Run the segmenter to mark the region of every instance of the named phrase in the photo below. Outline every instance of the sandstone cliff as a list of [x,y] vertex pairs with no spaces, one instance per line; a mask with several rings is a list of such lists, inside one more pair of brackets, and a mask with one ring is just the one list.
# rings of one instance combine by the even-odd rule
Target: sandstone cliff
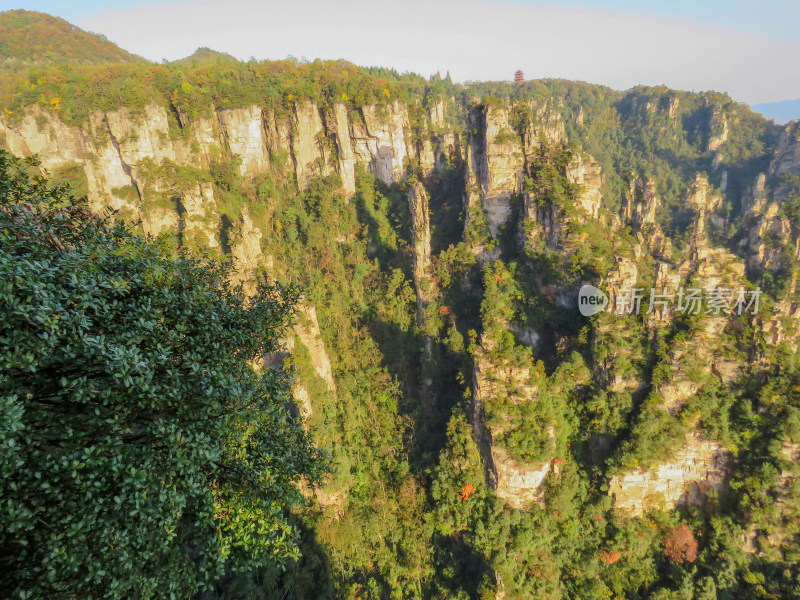
[[[20,156],[38,154],[44,168],[50,171],[78,164],[86,177],[89,200],[98,211],[106,206],[122,211],[124,217],[142,220],[147,232],[157,234],[173,226],[170,207],[154,222],[146,193],[140,182],[148,165],[160,166],[166,161],[181,167],[208,167],[215,156],[239,157],[239,175],[249,178],[283,169],[287,158],[298,185],[303,188],[313,176],[337,172],[347,193],[355,192],[354,174],[356,165],[363,165],[386,183],[399,182],[411,158],[425,167],[423,175],[435,167],[436,157],[456,152],[452,135],[430,136],[434,141],[420,148],[413,144],[407,106],[397,101],[385,107],[367,106],[357,112],[349,112],[344,105],[336,104],[328,112],[311,102],[294,104],[291,114],[280,114],[257,106],[235,109],[211,110],[212,118],[201,116],[191,117],[179,111],[177,122],[172,122],[167,107],[151,103],[137,113],[125,108],[117,111],[96,112],[81,126],[66,126],[54,113],[35,107],[15,124],[0,118],[0,133],[11,151]],[[169,188],[174,182],[168,180],[159,182],[162,189]],[[442,119],[443,107],[431,111]],[[133,188],[134,194],[124,194],[126,188]],[[431,120],[420,125],[425,131]]]
[[431,273],[431,236],[430,213],[428,194],[421,183],[414,181],[407,194],[412,222],[413,274],[417,304],[416,315],[417,325],[422,333],[423,341],[420,386],[422,399],[428,409],[432,408],[435,401],[432,389],[432,373],[434,369],[432,352],[434,332],[430,331],[428,314],[429,304],[436,294]]
[[[473,133],[467,145],[467,189],[468,197],[465,203],[467,208],[466,227],[476,218],[476,211],[484,212],[491,235],[496,237],[512,213],[512,198],[520,193],[528,156],[537,149],[543,140],[547,143],[557,143],[566,140],[563,121],[559,113],[548,106],[531,103],[526,105],[508,108],[491,105],[482,105],[471,109],[468,118],[468,124]],[[576,166],[574,175],[582,177],[584,173],[580,166]],[[524,118],[521,123],[514,111],[523,111]]]
[[487,480],[497,496],[503,499],[512,507],[522,509],[541,499],[541,486],[552,467],[552,458],[532,465],[517,458],[495,440],[503,433],[504,426],[500,423],[490,424],[487,415],[487,404],[498,398],[507,399],[515,403],[538,402],[538,387],[531,382],[530,366],[516,367],[498,364],[492,358],[493,342],[484,336],[481,347],[474,353],[472,421],[482,459]]
[[712,492],[718,493],[724,488],[729,462],[728,454],[715,442],[701,439],[697,434],[691,433],[687,437],[683,445],[669,460],[653,466],[646,470],[638,470],[613,477],[609,483],[609,494],[613,499],[616,508],[634,515],[640,515],[647,510],[670,509],[683,504],[703,504]]

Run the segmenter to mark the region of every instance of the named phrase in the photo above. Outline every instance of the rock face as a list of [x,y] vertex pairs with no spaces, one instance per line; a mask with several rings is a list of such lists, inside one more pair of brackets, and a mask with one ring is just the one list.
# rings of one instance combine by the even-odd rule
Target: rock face
[[[614,308],[622,291],[646,285],[676,296],[682,287],[699,289],[704,297],[722,288],[737,290],[744,281],[745,267],[741,259],[716,243],[728,223],[721,210],[723,196],[701,173],[688,186],[683,204],[694,225],[686,245],[677,252],[658,224],[660,201],[653,181],[633,176],[619,215],[611,215],[603,205],[601,168],[591,156],[574,152],[562,175],[580,188],[573,205],[558,206],[545,195],[520,190],[532,154],[525,134],[512,130],[508,110],[480,106],[468,115],[473,134],[467,147],[467,217],[476,221],[484,216],[490,236],[499,237],[514,211],[517,198],[521,198],[522,239],[531,250],[557,253],[566,259],[585,242],[584,226],[596,221],[606,239],[621,237],[627,224],[634,242],[615,252],[614,262],[600,283]],[[722,490],[731,457],[717,441],[701,439],[699,432],[691,428],[671,460],[649,468],[617,475],[611,485],[617,508],[639,514],[651,506],[673,507],[683,502],[702,503],[710,490]],[[484,336],[474,359],[473,389],[474,393],[473,421],[490,485],[512,506],[522,507],[538,500],[541,483],[552,469],[550,460],[537,464],[523,464],[495,441],[504,431],[496,425],[488,425],[485,406],[491,398],[508,392],[494,385],[498,377],[515,389],[512,402],[537,402],[538,391],[527,384],[526,370],[494,365]],[[711,310],[692,339],[675,341],[670,347],[652,398],[659,398],[658,409],[678,419],[683,407],[713,378],[729,389],[742,373],[739,364],[726,353],[721,334],[730,324],[730,315]],[[615,371],[615,357],[609,356],[596,374],[616,394],[646,393],[649,385],[630,369],[629,357],[618,357],[628,371]],[[644,319],[646,335],[654,340],[675,315],[658,307]],[[596,326],[597,339],[626,335],[626,321],[615,321]],[[569,287],[553,285],[540,288],[553,303],[569,306]],[[717,151],[727,138],[726,120],[719,115],[719,137],[711,144]],[[671,119],[677,114],[678,100],[662,107]],[[648,311],[649,293],[645,293],[639,311]],[[473,247],[474,253],[488,255],[482,248]]]
[[484,334],[481,347],[474,353],[472,421],[483,463],[487,482],[494,490],[496,495],[506,501],[511,507],[522,509],[542,499],[541,486],[551,469],[552,459],[532,465],[518,460],[494,440],[502,433],[502,426],[488,424],[484,406],[494,397],[506,396],[510,389],[514,389],[512,401],[516,403],[533,402],[538,401],[538,388],[530,384],[530,372],[529,368],[507,365],[499,366],[493,363],[491,356],[493,342]]
[[252,176],[266,171],[268,160],[263,131],[261,109],[257,106],[252,106],[246,109],[232,110],[222,110],[217,113],[223,142],[231,155],[238,155],[241,160],[239,171],[241,175]]
[[656,225],[656,210],[659,203],[653,182],[639,177],[634,177],[630,180],[628,193],[623,197],[622,212],[622,217],[624,221],[632,226],[637,232],[647,225]]
[[[731,297],[731,290],[738,290],[744,283],[745,266],[742,260],[724,248],[712,245],[716,230],[724,225],[717,214],[722,198],[702,174],[688,186],[683,204],[693,212],[694,229],[679,259],[670,264],[656,259],[653,280],[655,293],[671,295],[671,307],[668,311],[657,308],[646,320],[647,327],[654,333],[673,320],[682,300],[677,294],[681,290],[696,289],[706,302],[717,293]],[[671,458],[648,467],[619,474],[610,480],[609,491],[618,509],[638,515],[651,508],[669,509],[684,503],[703,504],[711,490],[722,492],[732,457],[718,442],[702,438],[698,431],[690,426],[685,439],[678,443]],[[710,382],[719,382],[726,389],[740,377],[740,363],[731,358],[722,333],[731,326],[732,316],[727,309],[704,304],[695,309],[687,308],[691,313],[705,315],[687,339],[675,338],[659,366],[659,381],[648,400],[650,409],[671,419],[681,419],[683,407]],[[654,218],[659,201],[650,185],[637,179],[631,183],[631,191],[622,208],[622,219],[633,226],[654,236],[663,235]],[[642,277],[636,263],[627,259],[620,262],[616,275],[609,274],[609,295],[614,295],[614,288],[630,287],[634,280]],[[665,253],[663,245],[650,243],[648,249],[641,237],[639,253],[650,252],[654,256]]]
[[520,191],[520,177],[524,164],[524,157],[520,139],[512,129],[508,121],[508,112],[504,109],[488,107],[482,110],[474,111],[470,118],[478,128],[479,133],[472,146],[472,161],[471,165],[481,189],[482,208],[486,213],[490,233],[495,237],[511,213],[511,196]]
[[433,384],[432,373],[434,369],[432,352],[433,348],[433,339],[428,327],[426,312],[429,304],[436,292],[430,272],[431,260],[431,236],[430,215],[428,195],[423,185],[419,182],[414,182],[408,192],[409,207],[412,219],[413,273],[417,303],[416,320],[423,337],[423,349],[420,387],[421,396],[427,408],[432,408],[435,402],[434,395],[432,389]]
[[408,194],[409,207],[412,219],[413,267],[413,274],[417,292],[418,320],[422,319],[422,313],[428,294],[427,289],[430,284],[431,240],[430,216],[428,196],[423,185],[416,181],[409,189]]
[[[321,333],[315,307],[302,301],[296,308],[296,319],[294,325],[283,342],[286,350],[274,352],[264,358],[263,365],[275,368],[282,367],[290,354],[297,354],[297,343],[301,344],[308,355],[311,371],[311,376],[319,378],[324,384],[325,390],[329,393],[336,395],[336,386],[330,361]],[[313,397],[309,390],[310,381],[300,377],[295,377],[291,387],[294,404],[291,411],[306,424],[314,415]]]
[[[419,148],[412,144],[407,105],[397,101],[387,106],[366,106],[350,113],[342,103],[321,111],[315,103],[306,102],[293,105],[291,114],[280,114],[257,106],[212,111],[213,118],[189,116],[180,111],[176,122],[170,123],[170,115],[164,106],[152,103],[136,113],[124,108],[118,111],[96,112],[81,126],[67,126],[52,112],[34,106],[18,123],[0,119],[0,135],[12,153],[20,156],[39,155],[44,168],[51,171],[76,164],[81,166],[86,176],[90,201],[96,209],[109,206],[135,219],[143,218],[142,203],[148,202],[139,183],[148,166],[160,166],[166,161],[182,167],[207,167],[214,156],[222,153],[221,158],[239,157],[239,174],[247,178],[290,168],[300,187],[304,187],[313,175],[337,172],[347,193],[355,192],[355,167],[361,164],[386,183],[400,182],[405,172],[408,160],[413,158],[431,170],[437,158],[457,152],[452,135],[432,136],[423,131],[423,137],[435,139]],[[136,193],[127,196],[113,191],[131,186]],[[433,109],[435,117],[443,119],[444,108]],[[161,188],[169,188],[171,182],[165,180]]]
[[[270,109],[256,105],[240,108],[209,108],[204,115],[191,115],[179,108],[169,108],[166,101],[162,104],[154,103],[137,110],[95,111],[83,124],[67,126],[53,111],[37,107],[13,122],[4,114],[0,119],[0,142],[18,156],[38,154],[44,168],[52,172],[67,168],[79,170],[85,177],[90,205],[98,212],[110,207],[126,220],[141,223],[145,234],[175,233],[180,243],[193,247],[206,247],[230,254],[235,268],[233,279],[252,294],[258,273],[272,274],[273,260],[261,248],[262,232],[248,209],[231,223],[221,220],[213,187],[198,169],[208,169],[215,160],[226,164],[236,159],[238,176],[249,180],[266,174],[295,180],[301,189],[315,176],[337,174],[347,195],[356,192],[355,175],[357,167],[364,167],[386,184],[401,182],[410,165],[418,165],[422,176],[462,154],[455,136],[444,124],[448,109],[442,101],[429,106],[429,117],[411,127],[408,107],[402,102],[351,109],[343,104],[322,107],[312,102],[298,102],[288,108]],[[307,349],[314,375],[322,380],[329,394],[337,391],[313,307],[303,307],[289,345],[296,342]],[[423,191],[410,202],[419,206],[416,232],[419,315],[422,324],[429,280],[430,246],[427,199]],[[312,418],[314,390],[308,382],[296,381],[293,390],[300,417]],[[432,342],[428,340],[425,355],[429,356]],[[322,504],[328,501],[320,491]]]
[[360,123],[354,123],[354,133],[356,154],[363,164],[368,164],[377,177],[387,183],[397,182],[401,179],[404,172],[406,158],[410,155],[410,131],[407,107],[399,102],[394,102],[385,109],[375,106],[367,106],[362,109],[363,129]]
[[600,165],[589,155],[576,153],[567,167],[566,176],[574,183],[580,186],[581,190],[578,199],[579,205],[589,219],[597,219],[602,201],[602,196],[600,190],[602,183],[602,177]]
[[[207,247],[213,249],[220,249],[219,230],[219,215],[214,197],[213,186],[204,182],[184,191],[180,197],[178,233],[186,240],[191,240],[191,247]],[[240,262],[244,257],[245,269],[252,269],[256,257],[247,257],[239,256]],[[250,220],[250,231],[254,228]],[[256,246],[260,255],[260,244]]]
[[542,499],[541,487],[546,477],[551,470],[551,461],[544,462],[537,467],[516,461],[503,447],[492,445],[492,459],[495,470],[496,477],[495,494],[506,501],[512,508],[523,509]]
[[798,272],[795,264],[800,258],[800,233],[797,222],[793,223],[786,214],[785,205],[789,195],[800,193],[800,186],[797,179],[800,175],[800,122],[791,122],[784,128],[767,171],[758,175],[748,192],[743,195],[742,204],[744,219],[745,236],[739,247],[747,257],[748,272],[770,271],[775,273],[790,272],[789,281],[785,291],[775,304],[771,317],[762,319],[761,324],[767,342],[774,345],[786,343],[796,351],[798,346],[792,324],[800,317],[800,304],[797,300]]
[[[204,116],[191,116],[154,103],[137,110],[96,111],[80,126],[66,125],[53,111],[36,106],[18,121],[0,117],[0,140],[19,156],[38,154],[47,170],[77,167],[85,175],[89,199],[96,210],[109,206],[153,234],[175,231],[186,246],[214,248],[230,254],[236,269],[234,279],[252,293],[257,275],[273,271],[273,258],[262,251],[262,230],[247,209],[232,223],[221,223],[214,187],[207,176],[186,184],[176,175],[236,158],[240,178],[281,177],[305,188],[316,176],[337,174],[347,195],[355,194],[357,168],[366,168],[387,185],[400,182],[411,171],[426,178],[438,167],[463,158],[466,182],[466,229],[479,222],[487,235],[473,248],[482,264],[501,255],[498,240],[518,218],[521,228],[511,231],[527,246],[568,262],[588,239],[586,224],[599,225],[592,233],[612,243],[612,254],[597,281],[614,308],[622,292],[643,285],[675,292],[680,286],[711,290],[721,287],[737,288],[744,279],[745,263],[719,242],[728,223],[721,210],[728,173],[721,173],[726,144],[736,123],[712,103],[703,107],[700,137],[715,187],[704,174],[690,182],[681,206],[693,224],[685,247],[674,248],[659,224],[662,208],[655,181],[631,175],[618,214],[612,214],[603,197],[603,173],[598,162],[586,152],[573,152],[568,164],[558,163],[559,174],[579,189],[568,206],[559,206],[524,185],[545,149],[566,142],[566,129],[558,106],[537,101],[463,107],[446,98],[421,107],[398,102],[353,108],[341,102],[319,105],[309,100],[271,109],[256,105],[225,110],[209,107]],[[474,357],[472,420],[490,486],[512,507],[523,508],[540,500],[542,483],[555,467],[549,446],[540,462],[524,463],[498,441],[508,431],[500,420],[489,423],[485,408],[499,397],[517,404],[539,402],[540,396],[528,366],[500,364],[492,358],[492,341],[483,336]],[[608,391],[619,396],[650,392],[658,396],[660,413],[676,419],[711,378],[729,390],[744,370],[725,353],[721,334],[733,322],[722,314],[706,316],[692,338],[672,342],[660,358],[661,379],[651,387],[623,354],[596,359],[595,375]],[[791,191],[786,176],[800,176],[800,123],[786,126],[768,169],[755,180],[741,203],[746,233],[739,249],[749,271],[780,270],[800,257],[797,227],[785,215],[784,205]],[[609,484],[617,508],[639,515],[648,508],[702,502],[711,490],[723,490],[730,458],[720,444],[691,429],[670,459],[647,468],[616,475]],[[422,334],[421,398],[432,407],[432,339],[427,315],[438,294],[432,274],[430,207],[424,184],[414,182],[409,189],[417,325]],[[308,370],[292,384],[298,412],[305,421],[314,417],[315,392],[336,394],[336,384],[314,306],[301,305],[295,326],[285,343],[296,356],[308,354]],[[787,323],[800,319],[800,305],[796,300],[798,273],[794,273],[786,297],[775,303],[774,313],[755,321],[768,344],[795,341]],[[675,96],[632,108],[679,127],[681,105]],[[505,323],[517,344],[548,348],[550,331]],[[675,317],[657,310],[638,323],[653,346]],[[600,322],[594,329],[595,349],[602,348],[603,339],[630,335],[627,321]],[[572,288],[565,284],[540,285],[541,295],[563,309],[575,301]],[[466,111],[466,145],[450,125],[459,109]],[[591,123],[592,114],[581,109],[574,118],[578,128]],[[543,438],[556,433],[543,429]]]
[[787,125],[780,137],[778,145],[766,173],[759,174],[748,193],[744,195],[742,209],[745,214],[748,237],[741,243],[749,254],[748,267],[755,269],[777,270],[786,265],[786,257],[782,255],[781,246],[793,247],[795,259],[799,256],[796,241],[796,236],[788,219],[783,215],[780,206],[784,203],[791,188],[788,178],[800,176],[800,126],[796,121]]
[[295,172],[298,184],[301,188],[306,187],[314,175],[327,175],[330,169],[325,158],[325,149],[322,142],[326,139],[319,111],[316,106],[309,101],[302,104],[294,104],[294,120],[292,132],[292,155],[295,167]]
[[[319,326],[315,307],[302,302],[297,308],[297,318],[287,343],[287,347],[290,352],[295,352],[296,342],[302,344],[308,352],[314,375],[324,381],[327,391],[332,394],[336,394],[336,386],[329,357],[324,344]],[[314,414],[312,396],[308,390],[306,383],[296,378],[292,386],[292,391],[300,418],[306,423]]]
[[599,220],[603,200],[601,192],[602,176],[601,168],[590,155],[583,153],[574,153],[563,173],[564,177],[578,189],[574,202],[574,207],[557,204],[545,193],[543,198],[538,192],[524,191],[522,198],[522,206],[519,236],[523,244],[537,250],[547,250],[567,255],[575,251],[586,239],[580,235],[569,234],[570,230],[581,227],[589,222]]
[[[336,394],[336,387],[331,364],[322,336],[315,307],[302,301],[298,306],[294,326],[284,342],[287,352],[277,352],[265,358],[264,365],[276,367],[282,366],[289,353],[294,353],[298,341],[309,354],[310,365],[314,375],[323,381],[328,392]],[[233,282],[242,284],[246,292],[253,293],[259,270],[264,269],[269,279],[273,265],[272,257],[263,253],[261,246],[262,231],[255,225],[248,211],[244,211],[241,215],[238,223],[230,232],[230,250],[234,265]],[[292,390],[298,414],[305,422],[313,415],[312,397],[303,381],[294,380]]]
[[263,264],[270,266],[262,251],[261,244],[263,233],[253,222],[248,211],[244,211],[241,216],[235,230],[229,233],[230,252],[233,260],[234,270],[233,278],[235,283],[242,283],[248,291],[252,292],[255,288],[254,284],[258,268]]
[[336,142],[338,158],[339,160],[338,172],[343,182],[344,189],[349,193],[355,193],[355,169],[356,159],[350,134],[350,130],[347,109],[345,105],[341,104],[336,104],[333,108],[333,113],[330,123],[333,136]]
[[727,117],[723,111],[716,105],[711,105],[709,109],[708,131],[706,149],[709,152],[717,152],[723,144],[728,140],[729,132],[729,125]]
[[[518,105],[509,109],[492,105],[479,106],[471,110],[468,117],[469,127],[473,132],[467,147],[467,168],[466,177],[468,198],[465,203],[467,207],[467,228],[476,211],[484,211],[488,224],[489,232],[495,238],[512,214],[512,198],[520,192],[528,156],[539,147],[540,141],[560,142],[566,139],[564,124],[560,114],[546,106],[539,106],[532,103],[527,105]],[[512,127],[511,112],[520,111],[529,111],[537,117],[520,126],[515,120]],[[575,175],[582,177],[585,173],[581,165],[576,165]]]
[[312,366],[316,375],[322,379],[330,392],[335,393],[336,388],[331,365],[321,334],[315,307],[305,304],[301,304],[298,310],[298,318],[293,329],[294,333],[309,352]]
[[711,491],[720,492],[724,487],[731,457],[723,450],[718,443],[702,439],[696,434],[687,435],[686,444],[669,460],[642,471],[636,471],[613,477],[609,485],[609,493],[613,498],[615,508],[638,516],[650,509],[670,509],[682,504],[703,504]]

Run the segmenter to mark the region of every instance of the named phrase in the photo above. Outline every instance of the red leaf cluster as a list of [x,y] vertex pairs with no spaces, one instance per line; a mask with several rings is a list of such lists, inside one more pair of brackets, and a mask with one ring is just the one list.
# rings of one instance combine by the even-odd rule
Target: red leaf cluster
[[680,564],[687,562],[691,563],[695,561],[697,557],[698,543],[691,530],[686,524],[682,524],[669,532],[665,538],[665,553],[668,558],[674,562]]
[[618,561],[620,556],[618,551],[609,551],[603,550],[600,554],[600,559],[604,562],[608,564],[613,564]]
[[462,500],[468,500],[471,494],[476,491],[472,484],[468,483],[462,487],[461,496]]

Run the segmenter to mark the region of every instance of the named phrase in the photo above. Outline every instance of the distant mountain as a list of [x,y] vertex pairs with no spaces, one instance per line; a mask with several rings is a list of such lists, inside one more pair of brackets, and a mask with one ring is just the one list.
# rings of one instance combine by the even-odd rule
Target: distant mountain
[[81,64],[95,64],[145,62],[142,57],[129,53],[100,35],[84,31],[64,20],[44,13],[22,10],[11,10],[0,13],[0,61],[20,61],[67,62]]
[[175,63],[184,64],[188,64],[194,66],[205,64],[224,63],[239,63],[240,61],[231,55],[223,52],[216,51],[206,47],[200,47],[193,54],[185,58],[174,61]]
[[759,112],[769,119],[773,119],[778,123],[785,123],[792,120],[800,119],[800,98],[792,100],[787,100],[778,102],[757,104],[752,106],[753,110]]

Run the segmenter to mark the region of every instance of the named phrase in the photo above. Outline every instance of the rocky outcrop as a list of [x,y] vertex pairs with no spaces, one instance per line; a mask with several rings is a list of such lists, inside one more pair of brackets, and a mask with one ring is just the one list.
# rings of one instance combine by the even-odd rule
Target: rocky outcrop
[[[658,382],[654,383],[647,410],[668,414],[670,419],[682,419],[684,406],[714,379],[729,389],[742,373],[741,364],[732,358],[722,334],[731,324],[736,291],[744,285],[745,266],[742,260],[724,248],[711,245],[715,230],[722,226],[717,214],[722,198],[703,175],[699,175],[687,188],[684,205],[693,212],[694,228],[678,264],[656,260],[652,287],[659,298],[654,298],[654,311],[644,320],[652,335],[674,319],[677,312],[703,315],[688,338],[679,336],[670,345],[658,368]],[[721,491],[724,486],[731,457],[718,442],[706,439],[692,426],[670,459],[647,467],[616,475],[610,482],[609,490],[617,508],[638,515],[649,509],[669,509],[684,503],[702,504],[712,490]],[[649,233],[661,232],[657,224],[642,216],[655,213],[658,201],[654,194],[636,182],[627,205],[623,205],[623,218],[636,227],[650,227]],[[628,267],[619,269],[617,286],[630,285],[635,275],[634,262],[622,261]],[[644,294],[640,312],[644,312],[650,298]],[[666,306],[655,303],[666,299]]]
[[231,155],[238,155],[241,160],[239,167],[239,173],[244,176],[253,176],[266,171],[269,161],[267,150],[265,143],[261,108],[256,105],[245,109],[223,110],[217,112],[223,143]]
[[255,279],[258,269],[264,264],[269,267],[272,259],[266,259],[261,248],[262,231],[255,225],[248,211],[243,211],[236,226],[228,231],[230,250],[233,261],[234,271],[232,278],[234,282],[243,284],[246,290],[252,292],[255,288]]
[[792,174],[797,175],[800,170],[800,121],[793,121],[786,125],[781,134],[772,160],[769,167],[768,173],[771,178],[785,174]]
[[520,140],[508,122],[508,113],[506,109],[488,106],[477,115],[477,125],[482,129],[479,139],[479,147],[474,150],[477,159],[476,170],[478,182],[482,189],[482,206],[488,220],[490,234],[496,236],[511,214],[511,196],[520,191],[520,180],[524,164],[524,155]]
[[294,119],[291,138],[292,142],[292,154],[295,166],[295,172],[298,185],[302,188],[306,187],[313,176],[327,175],[330,170],[325,153],[324,141],[327,139],[320,114],[315,104],[308,101],[301,104],[294,104]]
[[[784,267],[790,258],[800,259],[800,249],[797,242],[797,234],[793,233],[792,225],[781,208],[792,188],[789,178],[800,175],[800,124],[793,122],[786,126],[782,133],[767,172],[757,176],[752,186],[743,197],[743,208],[747,236],[742,242],[742,246],[749,254],[748,266],[752,269],[776,271]],[[792,249],[791,256],[787,256],[785,251],[787,247]]]
[[350,134],[350,129],[347,108],[344,104],[336,104],[333,108],[332,118],[328,121],[336,143],[339,164],[338,171],[343,183],[343,187],[347,192],[351,194],[355,192],[355,169],[356,159]]
[[428,195],[423,185],[415,181],[410,187],[407,195],[412,222],[413,268],[413,274],[417,292],[418,321],[423,319],[422,313],[426,302],[430,295],[431,231]]
[[758,175],[749,190],[743,195],[742,208],[744,215],[744,236],[739,247],[747,257],[748,271],[754,273],[765,271],[782,274],[783,279],[789,279],[784,291],[774,304],[772,315],[761,315],[757,321],[769,345],[788,343],[790,348],[797,349],[795,324],[800,316],[800,304],[796,299],[799,272],[797,266],[800,259],[800,234],[797,223],[790,220],[786,208],[786,202],[791,194],[797,194],[800,189],[797,179],[800,175],[800,123],[792,122],[787,125],[782,132],[767,171]]
[[[169,125],[166,110],[162,107],[155,104],[146,105],[141,114],[132,114],[128,108],[123,108],[117,111],[107,111],[102,117],[112,143],[117,147],[121,160],[132,168],[137,169],[147,158],[159,164],[166,159],[174,162],[176,158],[176,151],[169,134]],[[94,126],[95,134],[102,130],[103,124],[95,122]]]
[[306,348],[310,354],[311,364],[315,374],[324,381],[329,392],[336,393],[336,386],[329,357],[322,338],[315,307],[302,302],[298,309],[298,317],[293,328],[293,332],[297,338]]
[[495,494],[506,501],[511,508],[523,509],[542,499],[542,491],[541,487],[547,475],[551,472],[552,462],[547,461],[538,465],[529,465],[516,460],[501,446],[493,445],[491,455],[494,472],[496,477]]
[[[141,203],[146,202],[139,185],[141,166],[146,163],[159,166],[165,161],[184,167],[207,168],[215,157],[226,158],[239,157],[238,173],[247,178],[270,172],[286,173],[291,168],[300,187],[306,186],[312,177],[336,172],[342,179],[345,192],[355,192],[355,167],[362,164],[386,184],[401,181],[411,157],[425,165],[428,173],[439,159],[454,152],[455,139],[451,133],[441,132],[433,137],[423,130],[427,143],[418,148],[412,143],[407,106],[398,100],[385,106],[371,105],[350,113],[343,103],[322,111],[315,103],[307,101],[293,105],[289,114],[257,106],[211,111],[213,117],[191,116],[179,109],[171,125],[168,109],[158,104],[150,104],[137,112],[124,108],[118,111],[96,112],[81,126],[66,126],[54,112],[35,106],[17,122],[0,119],[0,136],[13,154],[21,156],[39,155],[44,168],[51,170],[79,163],[86,174],[90,202],[98,211],[107,205],[134,220],[142,219]],[[124,199],[113,191],[132,186],[138,194]],[[431,110],[437,122],[443,125],[444,107],[438,105]],[[170,188],[170,182],[164,182],[163,188]]]
[[[730,325],[738,292],[745,283],[745,264],[725,248],[711,246],[708,228],[714,224],[714,214],[721,202],[721,196],[709,186],[707,178],[699,175],[688,188],[685,204],[695,210],[695,227],[687,250],[688,256],[674,270],[664,263],[658,263],[656,287],[671,295],[672,310],[704,315],[693,338],[675,343],[669,352],[668,377],[658,390],[663,399],[663,407],[673,415],[677,415],[688,400],[698,392],[709,378],[722,376],[723,383],[729,386],[738,376],[738,368],[725,360],[726,349],[720,345],[721,334]],[[673,315],[661,315],[661,324],[670,321]]]
[[[636,236],[641,248],[646,248],[652,256],[658,259],[668,261],[672,259],[673,249],[672,241],[665,235],[657,220],[658,212],[661,202],[657,194],[655,184],[650,179],[635,176],[630,179],[628,188],[622,199],[620,218],[620,224],[631,226],[631,232]],[[616,215],[612,218],[616,221]]]
[[399,182],[405,170],[405,162],[410,153],[410,133],[407,107],[398,100],[387,107],[365,106],[361,111],[363,123],[353,122],[351,138],[355,140],[355,152],[362,164],[368,165],[378,178],[387,183]]
[[629,183],[629,188],[622,200],[622,208],[621,215],[624,222],[632,226],[634,232],[641,231],[644,227],[656,224],[656,211],[660,202],[657,196],[654,183],[649,180],[638,177],[632,177]]
[[570,254],[586,240],[583,234],[569,234],[570,231],[579,229],[589,222],[599,220],[603,200],[600,189],[602,181],[601,168],[590,155],[583,153],[576,153],[571,156],[569,163],[563,171],[563,175],[568,182],[578,187],[573,198],[566,199],[561,205],[554,202],[546,192],[542,193],[526,190],[522,195],[521,218],[519,236],[523,244],[538,250],[544,250]]
[[[183,191],[180,197],[180,206],[178,210],[180,218],[178,229],[179,235],[184,238],[184,244],[196,248],[205,248],[216,249],[220,248],[219,232],[220,228],[220,219],[215,200],[213,186],[207,182],[203,182]],[[251,271],[254,267],[255,256],[247,258],[246,253],[239,256],[240,266]],[[255,232],[248,215],[249,227],[250,231]],[[260,253],[260,242],[257,247]]]
[[717,152],[723,144],[728,140],[729,134],[729,123],[726,114],[721,110],[719,106],[713,105],[709,107],[708,131],[707,136],[706,151],[711,152]]
[[581,187],[577,200],[579,206],[589,219],[597,219],[602,201],[602,195],[600,189],[602,182],[602,175],[600,166],[589,154],[574,153],[565,173],[569,180]]
[[416,319],[423,338],[423,353],[421,363],[420,393],[426,407],[430,409],[434,406],[433,381],[433,332],[429,331],[427,312],[429,304],[436,292],[430,271],[431,263],[431,234],[430,215],[428,195],[423,185],[419,182],[413,182],[407,194],[412,222],[413,272],[417,303]]
[[632,257],[620,255],[615,257],[616,264],[609,272],[606,277],[601,283],[601,287],[608,297],[610,310],[618,314],[628,314],[632,312],[637,312],[632,300],[630,291],[636,289],[639,278],[639,270],[636,262]]
[[[508,108],[492,104],[475,107],[470,112],[468,118],[469,129],[473,132],[468,144],[467,163],[467,192],[473,196],[467,198],[467,221],[474,217],[474,212],[479,209],[485,213],[490,234],[495,238],[512,214],[512,197],[521,192],[527,156],[539,147],[541,141],[558,142],[565,140],[564,123],[559,113],[547,106],[531,104]],[[587,171],[584,164],[575,164],[574,175],[582,179],[587,174],[591,184],[595,181],[591,166]],[[511,114],[514,110],[528,112],[535,117],[525,123],[511,122]],[[594,199],[587,197],[587,201],[590,205]]]
[[614,507],[636,516],[653,509],[670,509],[683,504],[703,505],[711,492],[719,493],[724,489],[731,459],[730,455],[716,442],[703,439],[696,434],[688,434],[683,446],[675,451],[670,459],[644,470],[638,470],[613,477],[609,484],[609,494],[613,499]]
[[494,343],[484,334],[481,347],[474,352],[472,421],[483,463],[487,482],[494,490],[496,495],[504,500],[512,507],[521,509],[541,500],[541,486],[551,469],[552,459],[535,464],[520,461],[495,441],[504,431],[501,423],[490,424],[487,418],[486,406],[494,397],[509,398],[509,390],[513,390],[509,399],[515,403],[534,402],[538,401],[539,388],[531,384],[530,368],[508,365],[497,366],[491,358]]
[[[305,302],[300,302],[296,308],[296,316],[294,324],[283,342],[283,349],[271,353],[263,359],[263,366],[282,368],[289,355],[298,355],[298,342],[303,348],[303,355],[307,354],[311,371],[308,375],[318,378],[323,382],[325,390],[329,393],[336,395],[336,386],[330,361],[321,333],[315,307]],[[309,390],[312,382],[297,372],[291,386],[293,401],[291,411],[306,424],[314,416],[314,402],[321,398],[314,398]]]

